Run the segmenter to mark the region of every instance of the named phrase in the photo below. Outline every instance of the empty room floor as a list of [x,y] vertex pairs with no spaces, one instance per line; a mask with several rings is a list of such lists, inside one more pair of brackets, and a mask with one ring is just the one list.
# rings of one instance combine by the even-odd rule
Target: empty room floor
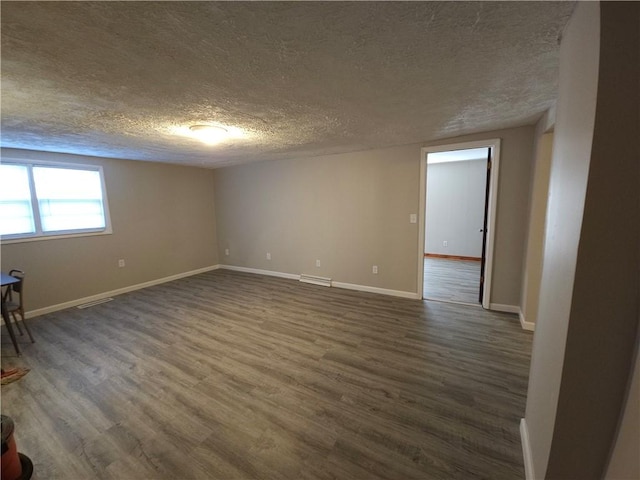
[[459,305],[414,300],[315,286],[284,279],[219,270],[117,296],[113,301],[82,310],[70,309],[31,319],[35,345],[22,340],[23,356],[17,359],[3,336],[3,367],[26,366],[32,371],[17,382],[2,386],[2,413],[13,418],[18,449],[33,460],[36,478],[95,479],[178,479],[199,478],[232,479],[511,479],[524,477],[518,422],[524,413],[532,336],[521,329],[516,317]]
[[479,305],[480,261],[450,259],[446,258],[426,257],[424,263],[423,297],[426,299],[459,303]]

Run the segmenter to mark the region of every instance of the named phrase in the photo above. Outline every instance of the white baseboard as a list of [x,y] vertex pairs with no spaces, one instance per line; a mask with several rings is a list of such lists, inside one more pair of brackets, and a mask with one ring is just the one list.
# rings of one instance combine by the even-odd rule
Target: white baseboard
[[248,273],[263,275],[271,276],[295,280],[299,280],[301,275],[274,271],[258,269],[253,268],[236,266],[228,265],[220,265],[219,268],[223,269]]
[[[332,281],[331,284],[332,287],[359,291],[393,296],[412,299],[419,299],[420,297],[414,292],[401,291],[363,285]],[[220,265],[220,269],[226,269],[230,270],[278,277],[296,280],[300,280],[300,275],[281,272],[257,269],[253,268],[232,266],[230,265]]]
[[520,306],[502,304],[490,303],[489,305],[489,309],[495,311],[507,313],[513,313],[518,314],[520,311]]
[[133,291],[168,282],[187,277],[199,274],[218,269],[221,265],[214,265],[165,277],[158,279],[133,285],[102,293],[38,309],[25,312],[26,318],[31,318],[91,302]]
[[514,313],[518,315],[521,326],[522,329],[528,331],[535,331],[535,323],[526,321],[523,312],[519,306],[511,305],[490,303],[489,309],[495,311],[509,313]]
[[[228,265],[214,265],[199,269],[181,273],[158,279],[133,285],[94,295],[73,300],[42,308],[25,312],[27,318],[31,318],[66,309],[87,303],[96,301],[152,286],[219,269],[223,269],[248,273],[264,275],[295,280],[299,280],[301,275],[274,271]],[[403,298],[416,299],[420,298],[416,293],[412,292],[400,291],[362,285],[338,282],[332,282],[333,287],[360,291],[394,296]]]
[[347,283],[341,282],[337,282],[333,281],[332,284],[333,287],[366,292],[387,295],[404,298],[413,299],[421,299],[416,292],[401,291],[370,286]]
[[525,418],[522,418],[520,422],[520,431],[523,454],[524,465],[525,471],[525,480],[536,480],[531,451],[527,424]]
[[522,311],[520,309],[518,313],[522,329],[524,330],[531,331],[535,331],[535,323],[526,321],[526,320]]

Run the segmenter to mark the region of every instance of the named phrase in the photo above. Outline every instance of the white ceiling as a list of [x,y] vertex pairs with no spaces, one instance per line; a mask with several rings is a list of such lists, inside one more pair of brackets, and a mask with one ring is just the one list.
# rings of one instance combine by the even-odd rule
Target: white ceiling
[[[313,156],[425,141],[492,129],[532,124],[554,101],[557,87],[558,38],[574,6],[569,2],[19,2],[1,2],[2,64],[2,146],[214,167],[259,160]],[[241,129],[243,134],[212,147],[175,133],[176,128],[205,123]]]

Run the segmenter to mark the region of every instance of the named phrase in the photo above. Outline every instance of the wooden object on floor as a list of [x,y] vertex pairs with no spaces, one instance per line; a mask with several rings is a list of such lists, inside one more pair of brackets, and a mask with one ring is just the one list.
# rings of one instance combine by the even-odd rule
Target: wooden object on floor
[[83,310],[71,309],[32,319],[31,326],[40,341],[24,360],[32,372],[21,381],[2,387],[2,409],[20,425],[20,448],[32,458],[39,478],[258,479],[511,479],[524,477],[518,424],[525,408],[531,337],[521,329],[516,316],[489,312],[473,307],[419,301],[310,285],[285,279],[219,270],[117,296],[113,301]]

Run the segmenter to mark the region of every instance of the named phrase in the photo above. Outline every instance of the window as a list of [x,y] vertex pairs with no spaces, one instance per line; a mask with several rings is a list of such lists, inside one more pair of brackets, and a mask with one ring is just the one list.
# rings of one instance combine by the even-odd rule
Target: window
[[102,170],[100,166],[83,166],[58,164],[14,163],[6,162],[0,165],[0,234],[4,240],[48,237],[52,236],[94,233],[111,233]]

